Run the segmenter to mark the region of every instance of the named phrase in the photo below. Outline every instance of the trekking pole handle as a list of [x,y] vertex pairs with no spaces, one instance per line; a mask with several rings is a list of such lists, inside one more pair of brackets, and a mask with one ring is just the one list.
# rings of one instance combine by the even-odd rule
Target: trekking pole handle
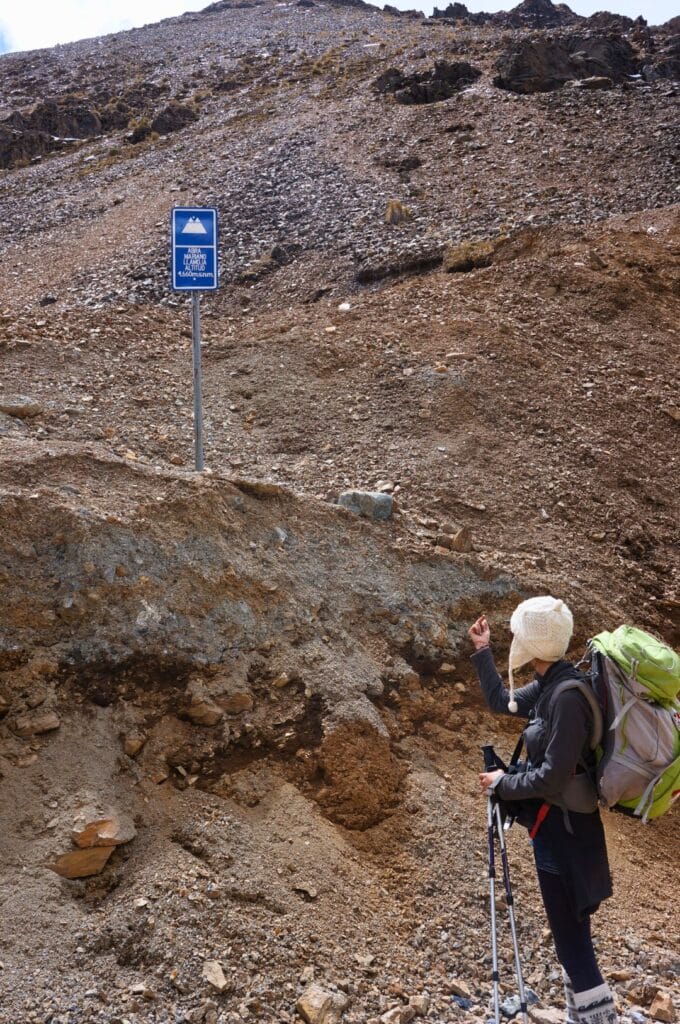
[[485,744],[482,748],[484,759],[484,767],[487,772],[495,769],[496,765],[496,757],[493,745],[491,744]]

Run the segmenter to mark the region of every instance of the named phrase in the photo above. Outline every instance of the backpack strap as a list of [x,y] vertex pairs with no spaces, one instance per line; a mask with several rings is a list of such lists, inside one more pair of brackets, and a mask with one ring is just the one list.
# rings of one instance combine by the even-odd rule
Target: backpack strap
[[549,707],[552,707],[560,694],[571,689],[576,689],[585,697],[592,713],[592,727],[590,739],[590,746],[593,751],[601,742],[603,731],[603,715],[596,697],[592,689],[585,680],[567,679],[557,685],[551,695]]

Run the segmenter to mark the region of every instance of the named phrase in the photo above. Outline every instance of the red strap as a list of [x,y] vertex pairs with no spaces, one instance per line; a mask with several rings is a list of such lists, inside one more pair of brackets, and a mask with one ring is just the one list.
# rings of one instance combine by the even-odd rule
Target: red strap
[[535,822],[529,833],[529,838],[533,840],[538,832],[540,827],[550,810],[551,804],[544,802],[539,809]]

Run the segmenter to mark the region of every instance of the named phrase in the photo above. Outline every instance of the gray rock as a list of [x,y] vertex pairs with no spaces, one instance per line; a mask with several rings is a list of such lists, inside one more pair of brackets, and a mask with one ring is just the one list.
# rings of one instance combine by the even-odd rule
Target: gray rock
[[347,491],[340,495],[337,503],[358,515],[376,520],[386,520],[390,518],[393,510],[393,497],[389,494],[377,492],[355,491]]
[[41,403],[35,399],[28,396],[20,395],[2,395],[0,398],[0,412],[20,419],[31,418],[40,415],[43,411],[43,407]]

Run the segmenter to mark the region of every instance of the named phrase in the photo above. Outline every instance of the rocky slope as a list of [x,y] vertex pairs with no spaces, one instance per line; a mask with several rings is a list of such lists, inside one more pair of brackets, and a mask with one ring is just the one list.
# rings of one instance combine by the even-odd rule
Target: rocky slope
[[[477,16],[455,3],[432,19],[355,4],[245,0],[100,40],[0,58],[0,169],[4,230],[0,245],[0,595],[0,914],[21,926],[0,931],[0,1023],[288,1021],[486,1021],[490,1007],[483,810],[475,781],[483,741],[509,751],[517,725],[490,720],[471,679],[464,631],[480,609],[492,620],[500,664],[507,651],[507,616],[519,596],[548,590],[564,596],[576,611],[575,652],[594,631],[632,620],[678,644],[677,477],[678,381],[677,24],[658,27],[604,15],[578,19],[566,6],[527,0],[507,16]],[[679,841],[677,813],[651,828],[608,814],[606,823],[618,892],[596,919],[600,952],[628,1024],[677,1015],[678,933],[670,902],[651,880],[667,876]],[[184,204],[217,205],[221,228],[221,289],[202,301],[207,474],[192,473],[190,306],[168,286],[169,211]],[[560,987],[521,833],[508,836],[535,1024],[560,1021]],[[70,881],[49,870],[97,816],[120,822],[122,845],[75,854],[107,860],[100,874]],[[392,498],[388,521],[364,520],[334,503],[354,487]],[[504,995],[512,994],[510,946],[503,937]]]

